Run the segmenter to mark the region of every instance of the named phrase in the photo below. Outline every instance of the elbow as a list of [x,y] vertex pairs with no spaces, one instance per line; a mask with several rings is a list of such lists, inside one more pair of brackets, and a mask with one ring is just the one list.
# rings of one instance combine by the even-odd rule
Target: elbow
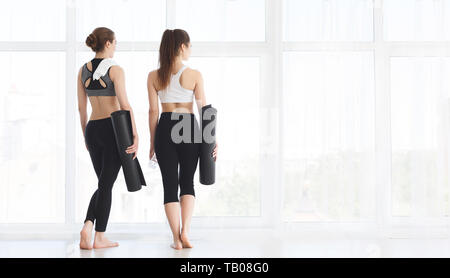
[[149,114],[157,114],[159,113],[159,109],[158,105],[150,105],[149,108]]
[[156,117],[159,113],[159,112],[158,108],[154,109],[149,109],[149,116],[155,116],[156,114]]
[[79,110],[80,115],[84,115],[87,114],[87,109],[83,107],[78,107],[78,112]]

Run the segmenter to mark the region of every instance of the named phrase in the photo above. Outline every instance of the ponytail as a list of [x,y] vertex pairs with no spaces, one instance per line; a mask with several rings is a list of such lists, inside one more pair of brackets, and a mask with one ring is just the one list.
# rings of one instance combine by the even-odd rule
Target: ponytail
[[189,34],[188,36],[187,32],[181,29],[173,29],[175,30],[166,29],[162,36],[159,52],[159,68],[157,72],[160,90],[165,89],[169,84],[174,61],[178,54],[181,46],[183,44],[187,45],[190,41]]

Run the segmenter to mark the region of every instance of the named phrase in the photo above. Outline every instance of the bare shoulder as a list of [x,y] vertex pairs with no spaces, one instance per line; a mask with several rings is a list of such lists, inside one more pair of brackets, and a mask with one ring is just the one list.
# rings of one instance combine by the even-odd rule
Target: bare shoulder
[[184,71],[187,73],[195,75],[195,74],[199,74],[200,72],[196,69],[194,69],[190,67],[186,67],[186,69]]
[[122,67],[118,65],[112,65],[109,70],[109,75],[112,80],[114,80],[116,78],[124,75],[124,71]]
[[147,80],[148,85],[152,84],[152,87],[156,88],[157,86],[157,70],[153,70],[149,72]]
[[185,70],[186,74],[192,77],[195,81],[200,81],[202,77],[201,72],[199,70],[190,68],[191,67],[187,67]]
[[156,80],[157,72],[157,70],[153,70],[151,71],[150,71],[148,75],[148,79],[149,81],[153,81]]
[[117,73],[115,74],[123,73],[124,71],[122,67],[118,65],[112,65],[110,68],[110,73]]

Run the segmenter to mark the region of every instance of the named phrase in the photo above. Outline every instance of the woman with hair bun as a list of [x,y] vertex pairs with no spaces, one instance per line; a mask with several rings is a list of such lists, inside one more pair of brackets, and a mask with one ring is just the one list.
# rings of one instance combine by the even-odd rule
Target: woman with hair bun
[[[127,148],[125,152],[133,155],[133,159],[137,157],[138,143],[138,137],[133,112],[127,98],[124,73],[123,69],[113,61],[116,44],[116,39],[113,31],[105,27],[98,27],[86,39],[86,45],[95,52],[95,57],[83,65],[78,72],[77,92],[78,96],[78,108],[80,115],[80,121],[86,147],[90,155],[95,172],[98,178],[98,188],[91,197],[83,227],[80,233],[80,249],[86,249],[112,247],[118,246],[117,242],[110,241],[104,236],[109,216],[112,197],[112,188],[121,167],[121,162],[117,147],[110,114],[118,110],[129,110],[131,116],[133,136],[133,144]],[[87,120],[87,101],[88,97],[92,108],[92,112],[88,122]],[[92,231],[95,225],[95,235],[93,245],[91,241]]]

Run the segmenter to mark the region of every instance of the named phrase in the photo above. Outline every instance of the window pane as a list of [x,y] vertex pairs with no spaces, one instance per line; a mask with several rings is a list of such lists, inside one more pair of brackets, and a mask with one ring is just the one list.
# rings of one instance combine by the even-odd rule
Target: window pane
[[283,31],[283,40],[288,41],[373,41],[373,5],[372,0],[317,0],[313,1],[307,0],[284,0]]
[[211,104],[218,109],[217,122],[217,139],[220,145],[220,152],[216,168],[216,183],[210,186],[206,186],[199,183],[199,167],[197,170],[194,179],[196,194],[198,196],[194,216],[260,216],[260,178],[261,174],[259,165],[260,157],[260,144],[259,139],[262,133],[260,116],[260,60],[256,57],[231,57],[217,58],[195,57],[190,59],[190,67],[200,70],[204,79],[207,104]]
[[0,70],[0,105],[2,113],[0,113],[0,140],[2,147],[0,153],[0,175],[2,179],[0,186],[0,222],[9,223],[39,223],[64,222],[65,156],[65,53],[35,52],[0,52],[0,64],[4,66]]
[[176,0],[175,17],[176,27],[186,30],[193,41],[265,41],[265,0],[240,0],[236,1],[220,0]]
[[392,216],[423,216],[434,217],[448,215],[449,204],[448,200],[449,188],[448,184],[449,146],[449,97],[450,85],[448,78],[450,71],[450,58],[426,57],[409,58],[405,57],[391,58],[391,123],[392,145]]
[[384,36],[386,40],[395,41],[416,41],[420,40],[431,41],[441,41],[450,39],[450,1],[446,0],[399,0],[395,1],[383,1],[383,10],[384,16],[383,20],[384,26]]
[[372,52],[284,52],[284,121],[283,131],[284,165],[284,220],[292,221],[360,220],[374,217],[374,64]]
[[77,36],[77,40],[84,42],[87,36],[97,27],[104,26],[110,28],[115,32],[118,42],[123,41],[159,41],[166,25],[166,1],[162,0],[130,0],[126,1],[122,0],[78,0],[76,3],[77,11],[76,16]]
[[66,1],[56,0],[44,0],[40,1],[26,0],[16,0],[14,1],[2,1],[0,11],[0,41],[61,41],[65,40]]

